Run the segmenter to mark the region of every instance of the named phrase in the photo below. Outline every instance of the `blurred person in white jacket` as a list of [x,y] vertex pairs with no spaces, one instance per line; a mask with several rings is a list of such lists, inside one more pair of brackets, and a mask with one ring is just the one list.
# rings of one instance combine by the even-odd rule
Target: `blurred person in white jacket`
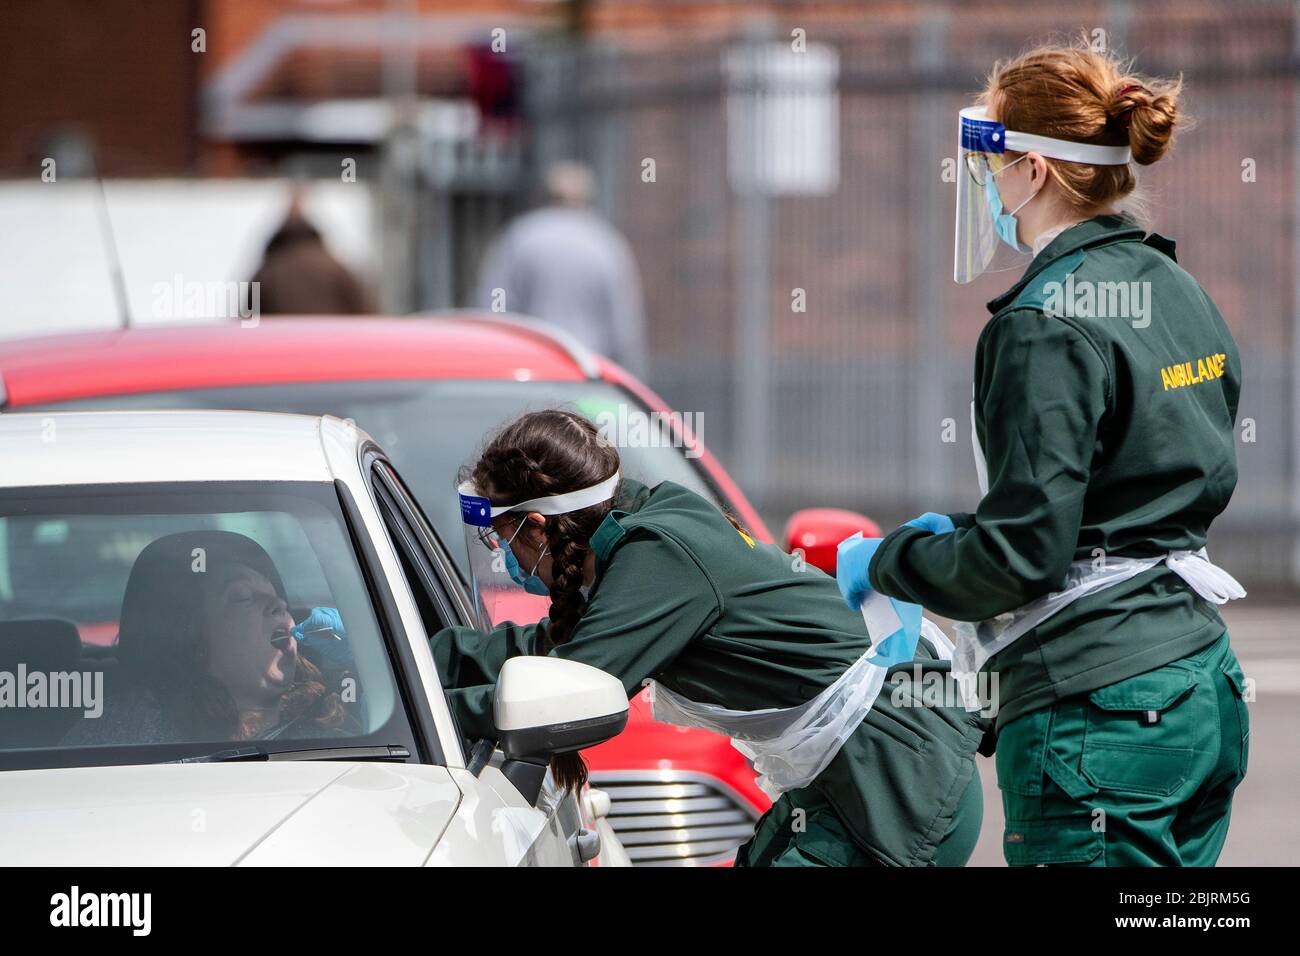
[[509,224],[485,257],[480,276],[479,305],[488,310],[516,313],[545,320],[572,334],[580,343],[610,358],[641,377],[646,372],[646,352],[641,284],[635,260],[626,239],[591,207],[595,184],[589,168],[569,160],[549,167],[546,177],[547,205],[523,215]]

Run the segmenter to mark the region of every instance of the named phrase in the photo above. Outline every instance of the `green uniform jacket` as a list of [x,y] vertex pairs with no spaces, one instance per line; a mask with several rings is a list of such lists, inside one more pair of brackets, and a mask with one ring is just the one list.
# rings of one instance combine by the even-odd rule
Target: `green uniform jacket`
[[[943,536],[904,526],[886,537],[869,566],[874,588],[957,620],[978,621],[1007,612],[1060,587],[1071,562],[1105,555],[1144,557],[1205,546],[1210,523],[1227,505],[1238,478],[1233,437],[1242,374],[1237,347],[1218,310],[1194,279],[1175,263],[1173,242],[1154,234],[1148,238],[1128,217],[1101,216],[1069,228],[1040,252],[1018,284],[988,305],[993,315],[978,340],[975,364],[975,426],[987,459],[989,487],[975,514],[952,515],[957,531]],[[1191,654],[1215,641],[1226,629],[1217,611],[1163,564],[1123,583],[1074,602],[990,661],[999,678],[998,726],[1059,699],[1103,687]]]
[[[651,488],[625,479],[614,509],[592,537],[598,570],[585,613],[570,639],[550,653],[593,665],[621,679],[630,699],[650,677],[693,700],[744,710],[794,706],[816,696],[869,648],[863,617],[845,606],[833,579],[774,546],[744,537],[704,498],[670,481]],[[989,722],[954,707],[895,706],[890,699],[903,693],[887,682],[872,710],[813,785],[827,798],[861,847],[883,864],[927,865],[974,770],[973,755]],[[507,657],[542,650],[548,621],[524,627],[506,623],[485,635],[467,628],[448,628],[433,637],[432,648],[452,706],[464,735],[495,739],[492,715],[493,682]],[[905,692],[920,701],[923,687],[913,681]],[[918,656],[934,659],[923,644]]]

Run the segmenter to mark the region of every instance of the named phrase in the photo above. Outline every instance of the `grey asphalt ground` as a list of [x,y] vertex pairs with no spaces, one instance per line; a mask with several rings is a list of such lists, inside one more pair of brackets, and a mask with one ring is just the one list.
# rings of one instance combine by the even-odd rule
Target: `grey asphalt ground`
[[[1300,606],[1265,605],[1256,607],[1249,598],[1223,609],[1234,648],[1247,677],[1255,680],[1257,699],[1250,703],[1251,739],[1247,777],[1235,794],[1230,829],[1218,865],[1253,866],[1292,866],[1300,864],[1300,641],[1297,637]],[[985,798],[985,815],[980,839],[969,866],[1005,866],[1001,850],[1003,818],[993,759],[980,757],[979,764]]]

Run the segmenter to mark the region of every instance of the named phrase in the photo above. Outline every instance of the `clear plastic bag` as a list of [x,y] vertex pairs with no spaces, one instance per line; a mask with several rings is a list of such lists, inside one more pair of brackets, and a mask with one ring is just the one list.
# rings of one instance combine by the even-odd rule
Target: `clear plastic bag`
[[[877,641],[897,632],[898,624],[890,621],[887,615],[865,616],[873,646],[850,666],[833,684],[809,701],[795,707],[745,711],[692,701],[654,682],[648,684],[654,720],[677,725],[704,729],[731,737],[734,746],[752,761],[759,776],[757,783],[774,800],[783,792],[807,786],[828,764],[864,718],[882,690],[888,668],[871,659]],[[953,646],[933,622],[920,618],[920,635],[929,639],[942,659],[949,659]]]

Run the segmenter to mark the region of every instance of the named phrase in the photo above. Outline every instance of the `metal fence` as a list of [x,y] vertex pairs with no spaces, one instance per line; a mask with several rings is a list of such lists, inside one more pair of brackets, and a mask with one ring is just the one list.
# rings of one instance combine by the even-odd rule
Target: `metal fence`
[[[737,188],[736,98],[825,97],[795,77],[737,78],[726,65],[739,46],[791,42],[793,23],[769,23],[743,35],[617,48],[538,52],[530,64],[535,160],[578,154],[597,169],[603,207],[633,243],[643,275],[651,339],[651,383],[677,408],[703,415],[706,439],[768,516],[778,522],[798,506],[831,505],[863,509],[885,524],[925,510],[970,510],[978,499],[968,431],[973,352],[989,299],[1011,284],[1018,273],[987,276],[964,288],[950,281],[954,184],[942,174],[955,153],[955,113],[970,101],[992,64],[1038,41],[1087,36],[1135,58],[1141,72],[1185,75],[1185,106],[1196,119],[1170,156],[1140,174],[1153,228],[1180,241],[1179,258],[1218,303],[1241,348],[1245,377],[1240,415],[1255,422],[1254,442],[1239,441],[1240,484],[1228,513],[1215,525],[1214,555],[1256,584],[1294,580],[1300,486],[1297,477],[1297,236],[1297,14],[1290,3],[1189,4],[1046,4],[993,17],[964,4],[932,5],[883,25],[861,17],[836,24],[806,24],[808,45],[830,50],[839,65],[832,92],[837,135],[833,189],[805,195]],[[752,150],[778,150],[759,135],[748,140]]]

